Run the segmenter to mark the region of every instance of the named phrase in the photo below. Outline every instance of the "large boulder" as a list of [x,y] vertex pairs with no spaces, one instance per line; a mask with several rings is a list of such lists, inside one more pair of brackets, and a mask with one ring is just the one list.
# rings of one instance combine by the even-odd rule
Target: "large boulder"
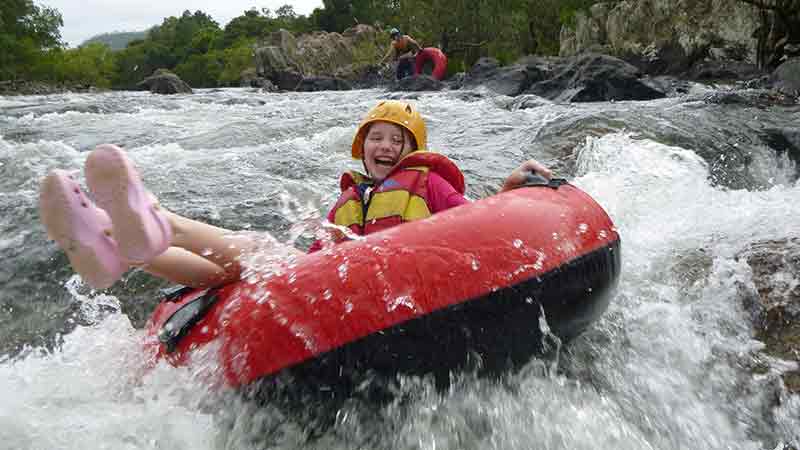
[[773,73],[771,79],[774,84],[774,88],[785,95],[796,97],[800,97],[800,57],[794,57],[781,64]]
[[554,69],[554,77],[535,83],[524,93],[537,95],[552,100],[562,102],[582,102],[628,100],[648,100],[666,97],[665,93],[643,82],[640,71],[635,67],[617,58],[600,54],[585,54],[566,60]]
[[761,70],[754,64],[742,61],[710,60],[698,62],[688,70],[687,75],[689,79],[700,81],[718,81],[749,80],[754,79],[764,75],[764,71]]
[[795,168],[795,178],[800,178],[800,128],[765,128],[761,133],[761,140],[776,152],[779,156],[785,156],[790,160],[794,162]]
[[[281,89],[294,89],[299,86],[306,88],[311,85],[299,83],[305,78],[324,77],[341,79],[348,83],[356,83],[360,85],[365,81],[358,77],[372,72],[363,68],[375,65],[385,51],[387,44],[386,37],[381,35],[370,25],[358,25],[340,34],[317,31],[296,37],[286,30],[280,30],[270,35],[255,51],[257,74],[271,81]],[[373,79],[368,76],[367,81]]]
[[157,69],[153,74],[137,84],[137,88],[144,90],[148,90],[153,93],[169,95],[170,94],[189,93],[193,92],[190,86],[173,73],[165,69]]
[[520,59],[510,66],[500,66],[499,61],[493,58],[484,57],[479,59],[465,75],[461,85],[468,88],[482,86],[496,93],[509,96],[517,96],[529,88],[533,83],[541,81],[552,75],[553,69],[560,59],[532,56],[527,56]]
[[269,79],[273,79],[279,72],[289,70],[290,68],[284,53],[279,46],[262,46],[255,49],[255,62],[257,75]]
[[352,86],[346,81],[338,78],[332,77],[319,76],[317,77],[304,77],[296,87],[296,91],[307,92],[321,91],[344,90],[351,90]]
[[560,55],[565,56],[575,55],[590,49],[604,48],[604,52],[620,57],[634,64],[648,74],[682,74],[697,62],[709,60],[733,60],[756,64],[757,42],[753,37],[759,26],[759,16],[753,6],[739,0],[625,0],[596,4],[587,12],[576,14],[575,26],[562,28]]
[[303,75],[296,71],[290,69],[278,71],[271,77],[269,79],[280,91],[291,91],[296,90],[303,80]]
[[397,81],[392,87],[393,90],[400,91],[414,92],[421,91],[437,91],[442,90],[446,87],[445,83],[430,76],[424,75],[407,77]]
[[[751,268],[756,292],[755,298],[748,298],[744,306],[754,314],[756,334],[757,338],[766,344],[765,351],[771,355],[800,364],[800,239],[793,238],[755,243],[740,254],[738,258],[744,258]],[[795,371],[784,374],[784,381],[790,392],[800,392],[800,371]]]
[[462,86],[468,88],[474,88],[479,86],[483,86],[496,93],[511,96],[516,96],[530,86],[526,67],[517,65],[501,67],[497,59],[484,57],[479,59],[465,75]]

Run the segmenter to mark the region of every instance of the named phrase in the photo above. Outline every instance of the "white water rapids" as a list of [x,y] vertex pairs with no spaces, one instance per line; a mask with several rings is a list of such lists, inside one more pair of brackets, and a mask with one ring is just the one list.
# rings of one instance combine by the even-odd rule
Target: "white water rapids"
[[[38,179],[53,168],[80,169],[87,151],[102,141],[125,145],[149,186],[169,209],[231,228],[270,232],[282,240],[309,244],[296,227],[320,220],[335,199],[339,173],[359,165],[349,159],[349,144],[360,116],[380,98],[405,96],[377,91],[271,94],[234,89],[202,91],[192,96],[158,97],[143,92],[0,98],[0,340],[0,449],[287,449],[291,448],[482,449],[771,449],[800,444],[800,396],[788,394],[781,384],[781,373],[797,369],[794,363],[764,356],[763,344],[753,339],[753,320],[742,304],[743,291],[753,290],[752,269],[738,254],[753,243],[800,237],[800,184],[795,162],[756,140],[761,128],[799,127],[800,108],[765,109],[704,104],[701,96],[638,102],[557,105],[542,101],[538,107],[517,111],[508,98],[452,91],[411,95],[428,121],[429,147],[452,157],[464,171],[472,198],[491,194],[509,172],[526,158],[538,158],[594,197],[608,212],[622,237],[622,276],[609,310],[590,330],[564,349],[557,360],[537,361],[501,382],[461,376],[448,393],[437,393],[430,380],[406,379],[402,385],[404,400],[374,411],[359,404],[345,405],[332,429],[311,437],[304,424],[269,408],[213,391],[190,370],[161,365],[148,372],[141,371],[141,328],[130,321],[126,306],[136,309],[137,298],[89,292],[71,272],[62,253],[46,240],[36,212]],[[730,160],[733,147],[748,155],[748,164]],[[153,287],[132,287],[153,296]]]

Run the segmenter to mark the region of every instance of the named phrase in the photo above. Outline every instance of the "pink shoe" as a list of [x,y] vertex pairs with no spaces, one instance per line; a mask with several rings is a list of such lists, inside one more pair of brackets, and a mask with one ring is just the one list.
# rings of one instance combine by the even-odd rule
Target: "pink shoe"
[[108,213],[113,223],[113,232],[118,244],[121,256],[132,264],[145,264],[169,248],[172,240],[172,229],[165,215],[159,210],[159,206],[155,199],[144,187],[136,169],[123,150],[116,146],[108,144],[98,145],[88,156],[85,165],[87,183],[98,205]]
[[84,194],[75,180],[65,170],[54,170],[42,180],[40,192],[40,216],[49,237],[54,240],[66,253],[74,270],[89,284],[97,289],[104,289],[110,286],[121,277],[128,267],[121,259],[116,242],[111,237],[111,220],[105,212],[94,205]]

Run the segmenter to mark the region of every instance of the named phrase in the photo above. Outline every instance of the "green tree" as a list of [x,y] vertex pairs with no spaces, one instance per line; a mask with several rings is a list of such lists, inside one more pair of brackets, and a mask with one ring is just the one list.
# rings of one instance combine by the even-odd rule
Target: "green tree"
[[175,74],[177,75],[192,87],[216,87],[223,69],[223,64],[219,55],[220,51],[212,51],[211,53],[197,54],[189,56],[186,60],[178,65],[174,70]]
[[298,15],[294,10],[293,6],[287,4],[276,9],[274,23],[276,28],[281,29],[285,29],[293,33],[299,34],[308,32],[312,30],[312,25],[308,18],[302,15]]
[[232,47],[224,50],[222,57],[222,61],[223,69],[219,77],[219,84],[227,86],[237,86],[241,78],[242,72],[246,69],[253,67],[254,59],[253,41],[242,40]]
[[222,45],[226,48],[233,46],[238,41],[242,39],[260,39],[267,36],[278,28],[270,16],[271,12],[267,9],[259,11],[254,8],[244,12],[244,14],[233,19],[226,25],[222,41]]
[[36,60],[42,57],[47,50],[62,46],[59,28],[64,24],[61,15],[56,9],[43,6],[37,6],[30,0],[0,0],[0,78],[4,79],[30,76],[30,68],[36,64]]
[[110,87],[115,67],[113,51],[107,45],[99,43],[92,43],[77,48],[59,52],[62,60],[55,66],[55,75],[60,82],[89,85],[100,87]]
[[323,0],[323,9],[315,9],[313,16],[315,28],[316,27],[329,32],[341,32],[350,27],[356,24],[355,14],[356,10],[353,5],[353,2],[349,0]]

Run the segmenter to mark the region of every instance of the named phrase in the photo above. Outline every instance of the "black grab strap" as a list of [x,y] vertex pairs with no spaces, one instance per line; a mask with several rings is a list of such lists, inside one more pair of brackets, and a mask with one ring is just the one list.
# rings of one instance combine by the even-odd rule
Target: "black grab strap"
[[179,301],[182,297],[195,289],[191,287],[179,285],[171,286],[160,290],[162,302],[175,302]]
[[213,289],[206,292],[182,306],[171,315],[164,323],[158,333],[158,340],[165,345],[167,354],[175,351],[179,342],[189,331],[196,323],[202,319],[210,308],[218,299],[218,289]]
[[568,183],[566,179],[562,178],[554,178],[548,179],[534,172],[529,172],[526,176],[525,182],[519,186],[522,187],[529,187],[538,186],[549,187],[555,189],[563,185]]

